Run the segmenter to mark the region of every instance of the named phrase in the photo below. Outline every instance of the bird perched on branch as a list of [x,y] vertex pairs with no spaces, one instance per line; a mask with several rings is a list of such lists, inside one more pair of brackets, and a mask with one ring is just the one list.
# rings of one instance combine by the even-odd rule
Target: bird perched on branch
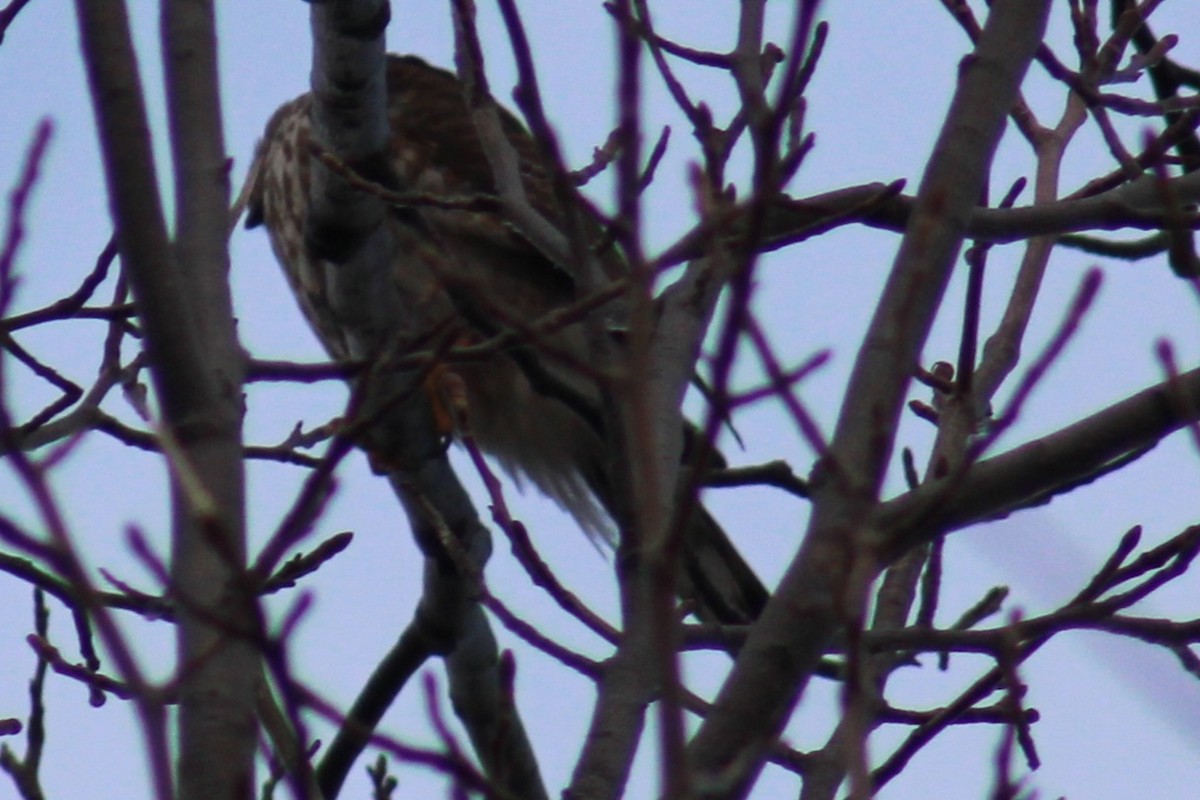
[[[580,314],[553,331],[533,332],[532,324],[582,298],[572,267],[550,259],[499,212],[493,175],[458,77],[412,56],[387,57],[387,113],[391,131],[384,174],[368,176],[411,201],[391,206],[387,219],[395,249],[390,278],[397,299],[389,353],[411,349],[432,351],[438,343],[473,344],[507,332],[516,344],[475,362],[457,361],[445,365],[464,389],[471,436],[514,477],[527,479],[565,508],[591,533],[604,530],[617,506],[607,473],[601,379],[590,369],[586,334]],[[307,318],[334,360],[355,358],[346,324],[354,310],[338,309],[330,294],[339,256],[314,252],[309,191],[314,170],[338,166],[314,157],[310,94],[282,105],[269,122],[258,152],[247,226],[265,223],[275,253]],[[680,592],[703,620],[744,624],[757,616],[768,594],[710,515],[699,507],[690,513],[684,544]],[[552,184],[553,170],[521,123],[502,111],[503,132],[517,154],[526,200],[546,221],[561,228],[566,218]],[[599,257],[610,280],[626,270],[619,250],[611,245]],[[582,197],[570,197],[598,241],[601,224]]]

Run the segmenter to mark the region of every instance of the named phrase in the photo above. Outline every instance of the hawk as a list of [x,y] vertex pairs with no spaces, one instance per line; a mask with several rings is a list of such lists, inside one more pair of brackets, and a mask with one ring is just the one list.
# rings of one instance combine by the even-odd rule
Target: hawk
[[[603,530],[615,504],[606,465],[603,420],[584,407],[601,408],[602,387],[585,369],[588,350],[581,322],[554,332],[551,342],[528,343],[475,362],[455,363],[452,368],[465,390],[471,433],[478,445],[518,480],[527,479],[572,514],[589,533]],[[546,315],[578,299],[571,271],[545,257],[496,211],[429,205],[392,208],[386,222],[398,247],[391,276],[398,297],[393,338],[428,345],[439,333],[454,332],[459,342],[479,341]],[[386,181],[400,191],[438,197],[483,197],[496,195],[491,167],[478,136],[458,77],[413,56],[392,56],[387,59],[387,111],[390,128]],[[334,360],[352,359],[351,345],[330,298],[327,276],[337,269],[336,260],[314,252],[306,239],[310,208],[310,178],[317,165],[310,152],[312,96],[306,94],[283,105],[270,119],[257,153],[247,227],[263,224],[303,313]],[[697,507],[686,533],[681,595],[690,600],[702,620],[743,624],[754,619],[767,599],[766,590],[711,516]],[[517,155],[527,200],[552,224],[563,225],[564,216],[553,194],[551,166],[516,117],[502,111],[502,126]],[[534,373],[543,370],[585,403],[572,403],[547,390]],[[601,257],[611,274],[625,271],[616,247]],[[581,196],[577,203],[598,233],[602,228]]]

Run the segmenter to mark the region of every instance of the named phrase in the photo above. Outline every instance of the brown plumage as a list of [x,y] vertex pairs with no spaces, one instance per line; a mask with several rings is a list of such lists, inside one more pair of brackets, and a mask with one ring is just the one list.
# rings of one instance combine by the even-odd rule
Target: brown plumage
[[[587,348],[581,323],[555,331],[551,344],[560,357],[547,357],[534,345],[476,363],[457,363],[452,368],[465,385],[471,431],[479,445],[517,479],[526,478],[568,510],[591,535],[606,532],[613,501],[605,473],[600,386],[579,364],[587,364]],[[393,276],[404,307],[397,310],[392,340],[427,344],[435,333],[472,341],[539,318],[577,298],[571,271],[547,259],[496,212],[450,210],[425,206],[395,210],[388,218],[398,248]],[[388,110],[391,132],[388,180],[399,190],[441,196],[475,196],[495,194],[492,173],[456,77],[413,56],[389,56],[387,70]],[[344,361],[355,355],[328,297],[326,275],[337,266],[317,256],[306,242],[311,171],[315,165],[309,150],[311,98],[306,94],[282,106],[270,120],[257,155],[257,180],[251,191],[249,225],[265,222],[275,252],[303,311],[332,357]],[[703,509],[695,510],[687,536],[682,594],[694,600],[701,618],[728,623],[749,622],[765,603],[766,591],[714,521]],[[505,132],[517,152],[527,199],[550,223],[562,225],[563,216],[551,189],[549,168],[529,135],[514,117],[502,114]],[[625,269],[616,250],[602,256],[610,274]],[[547,377],[532,382],[531,357]],[[543,389],[548,383],[567,388],[557,396]],[[587,214],[588,205],[579,197],[577,206]],[[568,392],[583,402],[564,402]]]

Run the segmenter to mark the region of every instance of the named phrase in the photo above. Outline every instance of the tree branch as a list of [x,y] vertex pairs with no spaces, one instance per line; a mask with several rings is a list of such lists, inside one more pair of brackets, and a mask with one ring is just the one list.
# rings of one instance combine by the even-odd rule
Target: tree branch
[[1042,36],[1049,4],[1046,0],[1009,0],[994,3],[975,53],[964,62],[954,100],[921,185],[916,206],[884,293],[855,364],[829,452],[813,485],[814,509],[805,541],[743,649],[710,714],[691,743],[688,755],[725,797],[743,797],[763,763],[766,742],[780,731],[839,624],[861,604],[861,593],[878,568],[869,555],[870,517],[908,384],[961,243],[1008,112],[1017,98],[1018,88]]

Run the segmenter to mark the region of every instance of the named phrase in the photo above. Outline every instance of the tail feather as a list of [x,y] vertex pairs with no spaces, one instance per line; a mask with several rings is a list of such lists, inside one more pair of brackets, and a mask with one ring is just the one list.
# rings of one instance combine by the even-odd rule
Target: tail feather
[[[702,622],[732,625],[752,624],[761,613],[771,595],[755,572],[741,555],[722,527],[699,502],[691,502],[682,547],[680,570],[676,590],[681,599],[691,604],[696,615]],[[601,466],[603,460],[597,453],[591,458],[583,460],[580,473],[596,498],[614,521],[620,518],[610,480]],[[685,465],[695,459],[696,450],[690,449],[683,454]],[[709,460],[724,464],[718,453],[710,450]],[[689,435],[687,439],[694,449],[696,437]],[[684,466],[684,475],[690,474],[691,467]],[[687,434],[695,432],[689,428]]]
[[769,593],[756,574],[737,550],[720,525],[703,507],[698,505],[691,511],[683,548],[683,584],[680,593],[694,602],[697,616],[703,621],[725,624],[750,624],[759,616],[769,597]]

